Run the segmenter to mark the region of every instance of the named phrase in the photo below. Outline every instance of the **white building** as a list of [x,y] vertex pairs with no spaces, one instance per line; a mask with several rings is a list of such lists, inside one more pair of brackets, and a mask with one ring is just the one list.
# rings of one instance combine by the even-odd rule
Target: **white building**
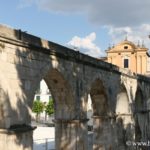
[[[40,83],[39,87],[37,89],[36,93],[34,97],[34,101],[37,100],[38,100],[46,104],[50,101],[48,100],[52,100],[52,97],[50,91],[47,86],[44,80],[43,79]],[[50,118],[46,115],[45,110],[44,112],[40,114],[40,123],[42,121],[43,122],[47,121],[52,122],[52,119],[54,118]],[[36,116],[35,112],[34,114],[33,112],[32,116],[35,121]]]
[[51,94],[44,80],[43,79],[40,83],[40,84],[37,90],[35,95],[34,100],[39,100],[43,102],[48,103],[48,101],[52,98],[51,95]]

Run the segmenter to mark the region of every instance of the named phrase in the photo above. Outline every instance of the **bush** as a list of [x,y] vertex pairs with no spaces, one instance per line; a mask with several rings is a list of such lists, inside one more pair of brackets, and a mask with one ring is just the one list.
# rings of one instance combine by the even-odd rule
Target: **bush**
[[44,104],[45,103],[40,102],[42,101],[37,100],[33,102],[33,106],[32,110],[35,114],[36,112],[36,121],[38,121],[40,113],[42,113],[43,112],[45,107]]
[[46,106],[45,110],[46,114],[50,115],[49,116],[53,114],[54,112],[54,104],[52,99],[51,98]]

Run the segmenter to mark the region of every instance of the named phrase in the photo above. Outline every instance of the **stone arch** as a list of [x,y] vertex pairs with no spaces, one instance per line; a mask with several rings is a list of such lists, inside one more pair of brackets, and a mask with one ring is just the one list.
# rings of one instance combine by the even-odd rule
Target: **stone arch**
[[108,115],[109,113],[108,98],[107,100],[106,88],[104,86],[103,81],[98,78],[94,80],[91,85],[90,92],[89,92],[91,97],[93,112],[93,146],[93,150],[100,149],[108,149],[110,145],[109,141],[108,141],[110,134],[107,134],[106,136],[106,132],[109,133],[110,129],[110,119]]
[[52,95],[52,97],[54,101],[54,113],[55,133],[55,149],[59,150],[59,149],[63,150],[67,150],[72,149],[75,147],[77,140],[76,142],[75,132],[79,127],[78,128],[78,124],[76,124],[74,120],[75,116],[75,107],[76,109],[75,103],[75,99],[73,94],[71,84],[70,86],[69,80],[65,79],[65,75],[60,71],[56,69],[52,69],[48,71],[43,78],[47,85]]
[[124,84],[121,84],[117,93],[116,98],[116,117],[117,133],[116,131],[117,135],[118,147],[120,147],[120,149],[126,149],[125,146],[126,148],[125,142],[129,140],[130,141],[132,141],[134,137],[133,138],[134,133],[133,118],[133,116],[129,100],[129,95],[128,97],[127,89]]
[[96,116],[102,116],[107,115],[108,106],[106,93],[105,88],[101,80],[100,79],[96,79],[92,84],[91,87],[90,92],[92,103],[93,111],[93,115]]
[[51,92],[52,96],[54,100],[55,110],[55,117],[56,119],[60,119],[65,117],[65,119],[72,119],[74,116],[74,102],[75,104],[73,93],[71,89],[72,89],[69,83],[59,71],[55,69],[51,69],[44,77],[44,79],[47,85]]
[[121,85],[117,94],[116,105],[116,113],[117,117],[122,119],[124,125],[126,125],[132,122],[131,119],[131,109],[129,101],[129,97],[128,96],[127,91],[124,85]]

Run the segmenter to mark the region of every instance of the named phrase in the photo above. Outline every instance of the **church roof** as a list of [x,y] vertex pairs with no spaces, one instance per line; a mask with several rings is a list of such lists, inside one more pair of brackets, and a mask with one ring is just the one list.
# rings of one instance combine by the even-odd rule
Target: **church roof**
[[134,47],[134,49],[138,47],[132,42],[127,40],[125,40],[123,41],[118,44],[119,46],[122,45],[130,45],[133,49]]
[[145,50],[143,51],[147,50],[145,51],[149,50],[143,46],[145,45],[143,43],[140,47],[139,43],[138,45],[136,45],[132,42],[127,40],[126,38],[125,40],[112,47],[109,47],[109,48],[106,52],[120,51],[125,50],[123,51],[128,51],[141,50]]

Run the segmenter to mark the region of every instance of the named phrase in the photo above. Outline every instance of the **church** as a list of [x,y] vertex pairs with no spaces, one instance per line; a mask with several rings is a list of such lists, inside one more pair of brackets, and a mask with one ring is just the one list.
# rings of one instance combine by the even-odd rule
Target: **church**
[[148,48],[145,47],[144,44],[140,45],[141,44],[137,44],[137,45],[132,42],[125,39],[125,40],[119,43],[118,44],[108,48],[106,51],[107,55],[108,56],[101,59],[107,62],[118,66],[122,68],[128,69],[135,73],[145,75],[150,75],[150,57],[148,53]]

